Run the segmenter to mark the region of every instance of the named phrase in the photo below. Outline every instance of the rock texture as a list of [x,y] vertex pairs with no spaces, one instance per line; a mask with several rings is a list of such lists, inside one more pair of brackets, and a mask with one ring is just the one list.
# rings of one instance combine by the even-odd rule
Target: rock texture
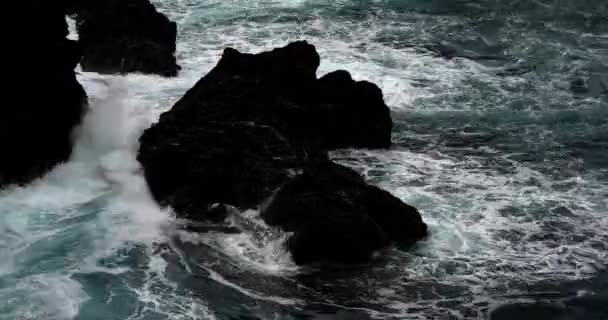
[[365,148],[380,148],[389,147],[391,143],[392,122],[389,109],[384,102],[381,90],[374,84],[365,81],[355,82],[347,71],[336,71],[318,79],[315,74],[321,60],[314,47],[304,42],[294,42],[285,47],[258,54],[243,54],[234,49],[226,49],[221,59],[215,68],[198,82],[175,106],[170,114],[174,117],[181,118],[181,113],[207,120],[230,122],[239,121],[247,121],[272,127],[288,140],[297,143],[320,149],[330,149],[350,147]]
[[411,244],[427,234],[426,226],[415,208],[406,204],[386,191],[367,184],[359,174],[348,168],[329,162],[308,168],[301,174],[286,183],[274,196],[268,207],[262,211],[262,217],[269,225],[279,227],[294,234],[287,243],[296,263],[303,264],[329,259],[341,262],[364,262],[373,251],[383,248],[392,242]]
[[81,64],[83,70],[104,73],[129,73],[136,72],[166,76],[175,76],[180,69],[175,59],[177,25],[160,12],[147,0],[85,0],[73,1],[70,11],[76,15],[77,29],[84,54]]
[[62,2],[57,3],[39,0],[24,0],[19,3],[20,16],[18,36],[9,45],[15,51],[8,68],[9,87],[5,102],[0,108],[0,144],[2,151],[0,158],[0,187],[10,184],[23,184],[41,176],[55,165],[68,159],[71,153],[71,131],[80,121],[86,101],[86,94],[76,79],[74,69],[81,57],[81,48],[76,42],[66,39],[68,28],[65,19],[65,8]]
[[[255,208],[262,203],[268,204],[261,216],[270,224],[294,233],[289,246],[297,262],[302,264],[328,260],[343,262],[361,262],[374,251],[394,241],[413,241],[425,235],[426,228],[417,211],[381,189],[367,185],[356,172],[330,162],[327,150],[346,147],[379,148],[390,146],[391,118],[380,89],[372,83],[354,81],[347,71],[336,71],[317,80],[316,73],[320,59],[314,47],[306,42],[294,42],[282,48],[258,54],[243,54],[227,48],[217,66],[197,83],[172,109],[161,116],[159,122],[144,132],[138,157],[154,197],[163,205],[172,206],[180,216],[195,220],[223,220],[216,210],[211,210],[215,204],[228,204],[242,209]],[[314,202],[302,204],[301,210],[290,210],[291,206],[305,203],[308,198]],[[357,239],[356,246],[352,246],[352,239]]]
[[205,220],[209,218],[207,206],[217,203],[230,204],[244,209],[255,207],[290,177],[290,171],[306,165],[309,158],[295,148],[271,127],[244,122],[226,122],[216,123],[199,118],[200,123],[187,116],[174,118],[170,112],[162,116],[161,122],[145,132],[141,139],[141,146],[138,159],[144,165],[147,181],[155,198],[163,205],[170,205],[184,216],[194,220]]

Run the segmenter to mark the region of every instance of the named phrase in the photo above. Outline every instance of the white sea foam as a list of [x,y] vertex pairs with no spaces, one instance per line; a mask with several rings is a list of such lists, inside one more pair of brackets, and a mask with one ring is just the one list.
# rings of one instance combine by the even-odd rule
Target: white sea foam
[[202,234],[180,231],[179,234],[181,241],[197,244],[204,244],[209,247],[225,254],[240,268],[253,271],[272,276],[284,276],[296,274],[299,269],[294,263],[285,245],[286,241],[290,234],[268,227],[258,216],[258,212],[253,210],[248,211],[231,216],[232,224],[243,231],[239,233],[230,234],[211,232]]
[[[80,306],[86,299],[86,295],[77,282],[67,277],[55,274],[46,274],[44,275],[34,275],[26,278],[12,286],[0,288],[0,297],[4,305],[0,307],[3,312],[0,315],[0,319],[17,319],[30,320],[39,319],[58,320],[71,319],[77,315]],[[7,307],[10,311],[6,312]]]
[[[164,241],[164,229],[170,225],[170,214],[157,206],[150,196],[139,165],[135,158],[140,133],[158,113],[148,112],[144,101],[133,99],[127,89],[124,78],[102,77],[86,74],[83,78],[90,97],[90,107],[80,126],[75,132],[74,152],[70,161],[57,167],[46,176],[25,187],[14,187],[0,192],[0,201],[3,213],[0,227],[3,231],[0,243],[6,250],[2,249],[1,275],[15,284],[26,298],[21,306],[9,306],[12,314],[19,314],[13,319],[68,319],[76,315],[80,304],[88,298],[70,276],[75,273],[100,272],[118,274],[129,272],[129,268],[121,267],[109,268],[98,265],[100,259],[110,257],[123,247],[134,245],[143,246],[152,250],[154,245]],[[12,290],[10,285],[1,289],[8,299]],[[41,309],[27,309],[34,305]]]
[[255,291],[251,289],[245,288],[226,279],[219,273],[210,268],[204,266],[200,266],[204,269],[210,274],[210,278],[220,283],[225,285],[238,291],[246,296],[259,300],[267,301],[284,305],[296,305],[301,304],[304,302],[298,299],[293,299],[276,296],[266,295]]
[[131,101],[124,79],[107,77],[102,83],[106,92],[101,96],[93,97],[90,109],[84,119],[81,127],[76,132],[76,139],[72,162],[88,166],[97,179],[105,181],[113,195],[112,201],[110,201],[99,216],[99,223],[104,226],[106,233],[101,243],[109,249],[119,247],[120,242],[131,242],[149,245],[163,240],[162,228],[169,222],[169,214],[158,207],[152,199],[142,175],[140,166],[135,157],[138,146],[137,140],[143,128],[142,123],[149,119],[145,106],[138,105],[139,101]]
[[149,254],[150,261],[148,262],[142,287],[128,287],[137,296],[138,300],[144,307],[137,314],[130,317],[129,319],[145,319],[151,314],[156,316],[161,315],[168,319],[191,320],[212,320],[216,319],[214,314],[205,303],[199,299],[194,298],[194,294],[189,294],[179,293],[177,284],[166,278],[165,273],[166,273],[167,263],[164,258],[157,254]]

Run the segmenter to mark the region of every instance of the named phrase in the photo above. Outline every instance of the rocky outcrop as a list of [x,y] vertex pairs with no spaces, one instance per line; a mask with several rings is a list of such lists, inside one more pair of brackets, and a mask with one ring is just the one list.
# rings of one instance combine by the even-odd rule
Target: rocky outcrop
[[295,42],[285,47],[258,54],[243,54],[234,49],[226,49],[221,59],[213,70],[199,81],[175,106],[167,117],[182,118],[184,114],[199,119],[194,121],[206,120],[227,122],[244,121],[272,127],[288,140],[295,143],[324,150],[349,147],[364,148],[382,148],[389,147],[391,143],[392,122],[389,109],[384,102],[381,90],[374,84],[365,81],[355,82],[347,71],[336,71],[318,79],[315,74],[321,60],[314,47],[304,42]]
[[[195,220],[222,221],[216,204],[226,204],[242,209],[255,208],[262,203],[268,204],[261,216],[270,224],[294,233],[289,246],[297,262],[302,264],[325,260],[345,262],[359,262],[370,256],[372,252],[394,241],[413,241],[426,234],[426,228],[417,211],[381,189],[367,185],[360,176],[351,170],[332,163],[327,156],[327,150],[346,147],[379,148],[390,146],[391,118],[380,89],[372,83],[354,81],[346,71],[336,71],[317,80],[316,73],[320,60],[315,48],[306,42],[295,42],[285,47],[258,54],[243,54],[227,48],[217,66],[197,83],[171,110],[161,115],[159,122],[143,133],[138,157],[154,197],[163,205],[173,207],[179,216]],[[314,202],[302,206],[302,210],[290,210],[291,205],[298,205],[308,199]],[[357,238],[357,247],[349,240]],[[324,242],[325,248],[319,249],[320,241]]]
[[0,159],[0,187],[10,184],[23,184],[41,176],[55,165],[68,159],[71,152],[71,131],[79,122],[83,112],[83,106],[86,102],[86,94],[76,79],[74,69],[81,57],[81,51],[78,43],[66,39],[68,32],[65,16],[65,8],[59,3],[37,0],[25,0],[19,3],[19,12],[27,13],[19,16],[19,35],[10,46],[15,51],[8,68],[9,89],[6,93],[6,99],[0,110],[0,145],[2,152]]
[[254,208],[292,175],[294,171],[308,164],[312,157],[295,148],[272,127],[248,122],[227,121],[218,123],[200,118],[189,117],[185,114],[177,116],[169,112],[162,116],[160,122],[145,132],[140,141],[141,145],[138,160],[143,164],[148,183],[155,198],[163,205],[171,206],[183,216],[195,220],[219,220],[207,208],[216,203],[230,204],[244,209]]
[[74,1],[70,11],[76,15],[77,29],[84,54],[81,64],[83,70],[104,73],[129,73],[136,72],[166,76],[175,76],[180,69],[175,59],[177,25],[160,12],[147,0],[82,0]]
[[373,251],[383,248],[393,241],[409,245],[427,234],[426,226],[415,208],[406,204],[386,191],[367,184],[359,174],[348,168],[329,162],[305,169],[302,174],[287,182],[273,197],[269,204],[262,212],[262,217],[269,225],[278,227],[293,234],[288,243],[288,247],[296,263],[303,264],[326,260],[348,263],[365,261]]

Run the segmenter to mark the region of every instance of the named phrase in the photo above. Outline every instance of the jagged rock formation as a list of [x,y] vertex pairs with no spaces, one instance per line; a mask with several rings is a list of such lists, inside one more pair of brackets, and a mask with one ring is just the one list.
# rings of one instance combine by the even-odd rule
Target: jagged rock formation
[[176,23],[171,21],[163,14],[157,11],[149,0],[72,0],[71,13],[75,14],[79,39],[83,49],[83,57],[81,64],[83,70],[104,73],[131,73],[136,72],[166,76],[176,76],[180,68],[175,59],[177,27]]
[[214,209],[218,203],[245,209],[258,207],[262,202],[262,216],[269,224],[294,233],[288,243],[296,263],[305,264],[328,260],[350,263],[364,261],[374,251],[394,241],[413,242],[426,234],[426,227],[416,209],[405,204],[385,191],[366,184],[358,174],[329,160],[327,150],[347,147],[380,148],[390,146],[391,118],[380,89],[372,83],[353,81],[347,71],[336,71],[317,80],[316,72],[320,59],[314,47],[306,42],[295,42],[285,47],[258,54],[243,54],[227,48],[217,66],[197,83],[172,109],[161,116],[160,121],[142,134],[138,159],[142,164],[153,195],[163,205],[173,207],[180,216],[195,220],[221,221],[224,217]]
[[0,108],[0,145],[2,152],[0,159],[0,187],[10,184],[23,184],[41,176],[57,164],[68,159],[72,151],[71,134],[72,130],[80,121],[86,102],[86,93],[76,79],[74,69],[81,57],[81,49],[77,42],[67,40],[68,30],[63,3],[38,0],[24,0],[18,4],[24,15],[19,15],[18,34],[10,45],[15,51],[8,68],[9,90],[7,90],[7,100]]

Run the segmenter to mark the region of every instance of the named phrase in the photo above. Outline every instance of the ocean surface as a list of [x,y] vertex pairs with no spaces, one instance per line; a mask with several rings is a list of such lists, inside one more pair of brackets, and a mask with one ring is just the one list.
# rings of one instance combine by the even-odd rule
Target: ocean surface
[[[608,319],[608,1],[593,0],[155,0],[156,6],[179,24],[178,59],[184,70],[174,79],[140,75],[110,76],[80,72],[79,78],[89,94],[91,107],[81,127],[74,133],[75,151],[71,160],[30,185],[0,190],[0,320],[64,320],[326,319]],[[320,271],[297,268],[283,248],[286,235],[266,227],[252,210],[233,222],[246,230],[243,234],[188,233],[168,210],[157,207],[151,199],[136,158],[138,136],[216,64],[225,46],[252,53],[267,50],[301,38],[315,44],[322,58],[319,75],[338,69],[348,69],[356,79],[373,81],[382,88],[395,120],[392,150],[343,150],[332,153],[335,160],[353,167],[375,183],[418,208],[430,228],[430,236],[409,250],[395,247],[379,253],[369,265]]]

